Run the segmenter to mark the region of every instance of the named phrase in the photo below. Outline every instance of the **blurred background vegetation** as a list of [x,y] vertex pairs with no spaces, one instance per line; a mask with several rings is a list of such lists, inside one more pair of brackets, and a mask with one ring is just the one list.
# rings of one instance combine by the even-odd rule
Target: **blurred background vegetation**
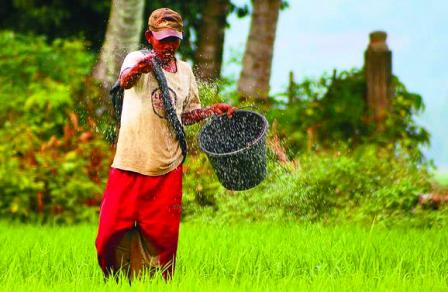
[[[178,56],[193,63],[200,85],[200,96],[204,106],[220,101],[229,102],[238,106],[252,106],[267,116],[271,126],[268,141],[268,177],[260,186],[245,192],[227,191],[220,185],[206,157],[198,148],[196,137],[203,124],[188,127],[189,153],[184,170],[184,220],[256,221],[261,220],[338,223],[350,221],[369,224],[374,220],[392,225],[403,224],[424,227],[446,225],[447,212],[443,204],[447,186],[446,178],[431,176],[432,164],[422,155],[422,146],[429,144],[429,131],[416,123],[415,116],[425,108],[420,94],[409,92],[397,76],[392,76],[390,83],[392,89],[386,115],[380,125],[369,118],[371,111],[366,95],[366,68],[357,68],[296,82],[291,72],[289,84],[281,95],[269,96],[269,82],[276,23],[281,9],[288,9],[288,1],[264,0],[238,6],[228,0],[210,1],[80,1],[76,3],[56,1],[6,1],[0,13],[0,140],[0,217],[24,222],[61,223],[95,222],[114,151],[113,138],[117,126],[113,116],[107,90],[118,74],[118,68],[126,52],[145,46],[142,36],[147,17],[154,8],[171,7],[184,16],[185,36]],[[236,57],[243,67],[240,78],[234,81],[220,75],[227,15],[233,14],[251,18],[251,29],[244,55]],[[142,15],[139,26],[132,22],[117,35],[113,26],[126,24],[126,6],[141,9],[134,15]],[[423,193],[440,199],[422,201]],[[136,33],[137,41],[120,38]],[[267,17],[273,21],[268,29],[262,21]]]

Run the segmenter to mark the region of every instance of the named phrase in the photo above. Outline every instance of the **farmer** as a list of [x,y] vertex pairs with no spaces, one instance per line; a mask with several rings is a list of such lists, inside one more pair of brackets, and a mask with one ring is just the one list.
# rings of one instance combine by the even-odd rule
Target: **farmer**
[[126,267],[128,276],[133,277],[143,270],[162,269],[165,280],[171,278],[174,271],[181,213],[182,185],[182,163],[184,158],[179,143],[173,130],[169,123],[162,98],[162,91],[154,75],[151,61],[155,58],[159,60],[168,84],[171,102],[178,118],[184,125],[191,125],[215,114],[227,114],[230,118],[235,108],[230,105],[221,103],[205,108],[201,108],[196,81],[191,68],[186,62],[176,59],[175,54],[182,40],[183,23],[180,15],[171,9],[163,8],[153,11],[148,20],[148,29],[145,33],[146,40],[152,47],[152,51],[142,50],[129,53],[122,64],[120,75],[120,86],[125,89],[124,94],[120,131],[115,155],[101,205],[99,226],[96,245],[99,264],[106,277]]

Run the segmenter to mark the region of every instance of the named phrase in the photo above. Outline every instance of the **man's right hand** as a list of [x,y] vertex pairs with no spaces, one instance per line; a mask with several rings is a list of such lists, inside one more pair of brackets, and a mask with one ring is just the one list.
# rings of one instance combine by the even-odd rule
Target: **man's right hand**
[[151,61],[154,56],[153,54],[148,54],[143,58],[133,67],[129,69],[124,71],[121,75],[120,80],[120,86],[125,89],[128,89],[134,86],[137,81],[143,72],[144,73],[149,73],[152,69]]
[[138,68],[139,73],[149,73],[152,69],[151,60],[153,59],[154,55],[152,54],[148,54],[141,60],[136,65]]

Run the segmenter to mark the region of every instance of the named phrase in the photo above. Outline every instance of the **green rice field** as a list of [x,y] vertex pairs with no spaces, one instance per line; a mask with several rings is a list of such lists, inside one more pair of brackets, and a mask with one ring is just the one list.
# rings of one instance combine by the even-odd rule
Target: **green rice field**
[[261,223],[253,224],[223,225],[200,223],[182,223],[175,278],[167,284],[161,278],[136,280],[131,286],[126,282],[104,281],[96,260],[94,241],[96,234],[96,225],[87,225],[64,227],[41,227],[29,225],[14,225],[0,223],[0,291],[117,291],[128,290],[139,291],[351,291],[448,291],[448,231],[440,229],[389,229],[373,225],[370,229],[353,226],[289,225]]

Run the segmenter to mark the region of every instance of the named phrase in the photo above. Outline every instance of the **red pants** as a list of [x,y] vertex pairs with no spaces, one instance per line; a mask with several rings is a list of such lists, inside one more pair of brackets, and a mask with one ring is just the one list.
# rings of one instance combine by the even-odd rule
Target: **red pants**
[[98,234],[96,240],[96,246],[99,264],[105,275],[108,275],[117,268],[116,248],[128,231],[138,228],[138,232],[148,245],[145,249],[150,251],[152,260],[156,262],[159,267],[166,271],[162,274],[166,278],[174,273],[174,263],[176,256],[181,211],[182,189],[182,165],[174,170],[162,176],[147,176],[132,172],[111,168],[109,178],[101,204]]

